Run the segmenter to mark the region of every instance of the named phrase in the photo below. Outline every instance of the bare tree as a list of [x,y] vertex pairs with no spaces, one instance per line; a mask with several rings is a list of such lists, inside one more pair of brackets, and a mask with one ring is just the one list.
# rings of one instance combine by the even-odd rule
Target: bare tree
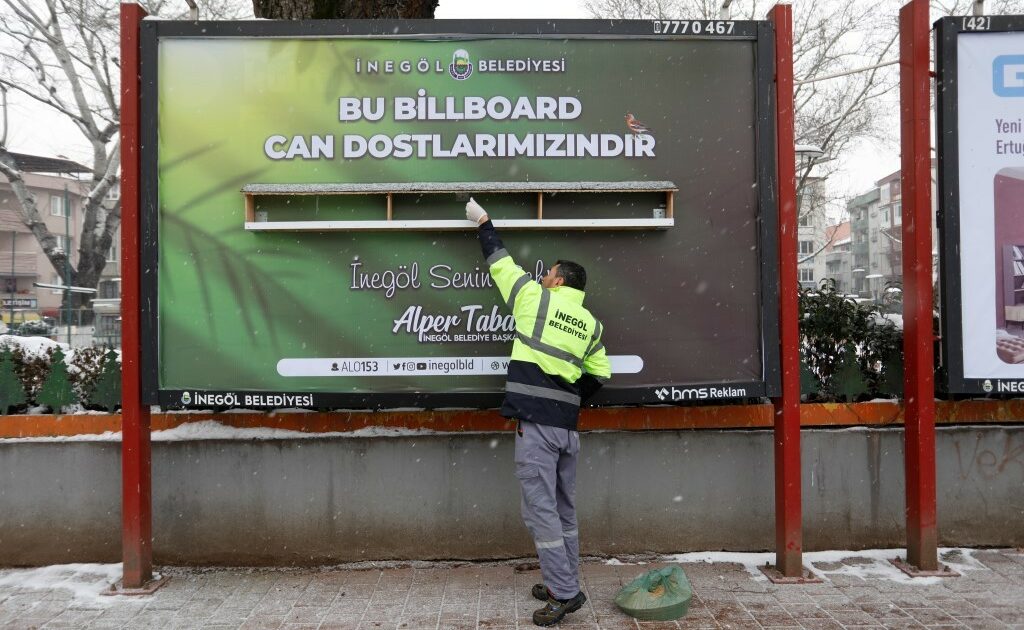
[[[797,193],[803,197],[812,179],[825,179],[842,167],[842,161],[835,159],[861,138],[880,136],[878,121],[883,112],[879,97],[894,89],[896,82],[896,72],[882,68],[827,81],[816,80],[862,67],[878,65],[896,57],[897,31],[882,16],[892,13],[897,4],[892,0],[862,0],[857,2],[799,3],[794,6],[794,50],[796,143],[816,146],[825,153],[825,158],[817,161],[805,160],[798,165]],[[718,19],[722,0],[588,0],[587,7],[594,16],[622,19]],[[731,8],[735,19],[763,19],[763,12],[773,3],[757,0],[738,0]],[[824,198],[824,193],[814,191],[816,203],[801,204],[801,214],[824,212],[835,204]]]
[[[898,69],[892,64],[898,57],[898,12],[903,0],[833,0],[825,2],[804,0],[794,3],[794,51],[796,143],[818,146],[826,156],[816,161],[804,160],[798,166],[797,192],[801,199],[814,197],[814,203],[800,203],[801,218],[816,225],[826,218],[825,214],[845,214],[844,195],[826,193],[811,185],[841,170],[845,164],[841,158],[860,140],[870,139],[898,150],[899,134],[893,114],[893,93],[898,83]],[[719,19],[722,0],[588,0],[586,6],[594,17],[621,19]],[[761,19],[774,0],[735,0],[731,7],[735,19]],[[970,13],[974,0],[932,0],[933,15],[961,15]],[[1024,0],[989,0],[987,13],[1010,13],[1024,11]]]
[[333,19],[350,18],[361,19],[384,18],[433,18],[439,0],[251,0],[256,17],[275,19]]
[[[119,87],[119,3],[115,0],[0,0],[0,56],[4,61],[0,87],[4,92],[0,146],[0,172],[7,178],[19,203],[22,220],[34,235],[55,270],[62,274],[72,252],[65,252],[42,220],[36,198],[25,184],[24,176],[7,145],[8,112],[5,92],[16,92],[72,121],[91,148],[91,162],[83,208],[83,231],[79,240],[77,265],[70,266],[71,284],[95,288],[105,266],[108,251],[120,222],[120,202],[106,200],[108,193],[120,180],[119,144],[118,140],[120,116]],[[242,16],[242,4],[220,1],[207,4],[209,18]],[[183,3],[161,0],[151,3],[150,10],[156,14],[172,9],[180,18],[187,9]]]
[[[975,0],[931,0],[930,4],[933,15],[946,16],[971,15]],[[985,5],[985,14],[993,15],[1021,14],[1024,10],[1024,0],[989,0]]]

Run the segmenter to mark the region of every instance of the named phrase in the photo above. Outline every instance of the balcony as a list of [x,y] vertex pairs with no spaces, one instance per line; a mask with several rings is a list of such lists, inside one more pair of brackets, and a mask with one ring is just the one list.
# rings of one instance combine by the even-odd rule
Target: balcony
[[[38,255],[34,252],[15,252],[13,263],[13,275],[19,277],[38,277],[37,265]],[[5,277],[10,277],[12,273],[12,255],[11,251],[0,251],[0,276]]]

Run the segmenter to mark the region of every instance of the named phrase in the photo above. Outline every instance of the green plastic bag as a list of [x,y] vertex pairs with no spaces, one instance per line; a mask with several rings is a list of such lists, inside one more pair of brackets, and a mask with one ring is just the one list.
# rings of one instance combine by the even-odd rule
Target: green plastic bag
[[652,570],[638,577],[620,591],[615,598],[615,602],[625,614],[644,621],[667,621],[677,619],[685,615],[692,599],[692,588],[682,568],[678,565],[672,565],[659,569]]

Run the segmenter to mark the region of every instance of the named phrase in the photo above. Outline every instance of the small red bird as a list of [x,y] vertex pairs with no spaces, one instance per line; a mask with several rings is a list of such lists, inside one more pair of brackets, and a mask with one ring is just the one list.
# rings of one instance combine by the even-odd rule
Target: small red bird
[[645,124],[635,118],[632,113],[627,113],[625,116],[625,121],[627,126],[634,135],[648,134],[648,135],[652,134],[652,130]]

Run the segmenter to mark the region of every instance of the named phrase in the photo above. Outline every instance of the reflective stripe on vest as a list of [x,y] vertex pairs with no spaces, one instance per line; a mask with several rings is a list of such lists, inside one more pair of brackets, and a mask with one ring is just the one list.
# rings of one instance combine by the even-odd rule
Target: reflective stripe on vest
[[602,333],[602,327],[600,321],[595,319],[595,330],[587,349],[584,355],[585,359],[598,350],[594,346],[598,341]]
[[517,295],[527,283],[531,281],[529,274],[525,274],[517,279],[510,292],[507,304],[510,310],[514,311],[514,306]]
[[506,392],[512,392],[542,398],[557,400],[579,406],[581,401],[580,396],[561,390],[531,385],[513,382],[507,382],[505,388]]
[[486,258],[486,262],[489,266],[494,264],[503,258],[509,256],[509,252],[503,248],[494,252]]
[[547,319],[550,302],[550,290],[544,289],[541,296],[532,337],[539,341],[542,337]]
[[531,349],[564,361],[581,368],[583,364],[583,360],[568,352],[534,338],[528,337],[520,332],[517,332],[517,339]]

